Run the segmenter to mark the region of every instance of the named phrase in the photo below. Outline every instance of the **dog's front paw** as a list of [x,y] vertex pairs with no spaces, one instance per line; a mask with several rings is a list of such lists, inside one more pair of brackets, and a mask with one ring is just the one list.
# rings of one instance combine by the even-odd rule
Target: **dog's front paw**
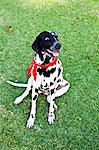
[[35,119],[33,118],[29,118],[27,122],[27,123],[26,127],[29,128],[33,127],[34,125],[34,123]]
[[22,98],[21,97],[17,97],[14,102],[14,104],[19,104],[22,100]]
[[49,124],[53,124],[55,121],[55,114],[53,113],[49,113],[48,118],[48,122]]

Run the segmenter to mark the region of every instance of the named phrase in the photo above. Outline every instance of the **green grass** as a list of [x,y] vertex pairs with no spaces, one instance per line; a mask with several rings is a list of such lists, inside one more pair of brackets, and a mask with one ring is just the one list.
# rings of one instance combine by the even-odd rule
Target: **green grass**
[[[99,18],[98,0],[47,0],[49,1],[41,0],[0,0],[0,57],[1,63],[0,76],[1,74],[0,81],[1,86],[0,89],[1,92],[0,99],[0,150],[98,150],[99,145],[98,136],[98,101],[99,103],[98,90],[99,69],[98,67],[99,49],[98,45],[99,37],[98,39],[99,31]],[[56,102],[59,108],[56,112],[56,122],[52,125],[48,125],[47,121],[48,107],[45,96],[40,95],[38,100],[37,107],[37,112],[35,125],[33,129],[28,129],[25,127],[26,123],[30,110],[31,93],[19,106],[14,106],[13,103],[14,99],[24,91],[24,89],[11,87],[10,85],[6,84],[6,80],[16,80],[20,82],[27,82],[26,75],[27,68],[32,60],[33,54],[31,47],[32,42],[38,34],[43,30],[54,31],[59,35],[60,42],[62,43],[62,48],[60,52],[60,58],[63,64],[64,70],[63,75],[65,79],[71,83],[71,87],[69,91],[63,96],[57,99]],[[7,27],[12,26],[13,32],[7,32]]]

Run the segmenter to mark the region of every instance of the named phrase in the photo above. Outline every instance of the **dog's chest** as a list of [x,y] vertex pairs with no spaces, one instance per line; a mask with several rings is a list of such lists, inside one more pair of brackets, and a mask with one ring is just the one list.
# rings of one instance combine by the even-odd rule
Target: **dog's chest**
[[56,75],[57,77],[57,73],[58,69],[57,70],[56,66],[52,67],[46,69],[38,68],[37,71],[37,81],[39,84],[41,88],[45,88],[48,87],[48,86],[52,80],[53,82]]
[[49,85],[50,81],[49,77],[44,77],[43,73],[42,75],[39,75],[37,72],[37,80],[36,85],[38,89],[39,94],[40,93],[43,93],[48,94],[49,92]]
[[57,74],[59,70],[61,67],[61,62],[58,60],[57,64],[56,64],[45,69],[44,67],[44,69],[40,67],[37,68],[37,76],[43,77],[40,79],[44,78],[42,79],[46,78],[44,79],[49,78],[49,80],[53,78],[55,78],[53,77],[59,75]]
[[42,92],[45,93],[49,91],[50,86],[55,85],[55,83],[56,83],[58,78],[59,78],[62,71],[61,62],[60,64],[58,60],[57,64],[51,67],[46,68],[48,69],[43,69],[40,67],[37,68],[37,83],[36,81],[38,89]]
[[57,72],[56,66],[54,67],[49,69],[48,67],[48,69],[38,68],[37,71],[38,75],[43,77],[44,78],[48,77],[47,78],[49,77],[50,78],[53,73],[54,75],[56,70]]

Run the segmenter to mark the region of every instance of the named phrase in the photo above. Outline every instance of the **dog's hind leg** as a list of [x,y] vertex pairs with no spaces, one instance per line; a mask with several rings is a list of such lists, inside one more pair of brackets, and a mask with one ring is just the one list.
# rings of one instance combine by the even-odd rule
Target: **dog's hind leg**
[[14,104],[18,104],[28,95],[30,90],[31,90],[31,87],[33,83],[32,78],[30,77],[27,84],[27,87],[23,94],[15,99]]
[[60,84],[60,85],[59,89],[56,89],[55,97],[57,97],[61,96],[67,92],[70,86],[70,83],[63,79],[63,80]]

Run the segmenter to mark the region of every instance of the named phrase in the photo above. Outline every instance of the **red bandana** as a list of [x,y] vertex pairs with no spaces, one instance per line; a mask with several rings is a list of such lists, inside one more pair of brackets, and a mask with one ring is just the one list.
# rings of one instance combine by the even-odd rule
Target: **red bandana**
[[[30,66],[28,67],[28,71],[27,71],[27,77],[29,77],[32,70],[32,75],[33,75],[35,81],[36,81],[36,75],[38,74],[36,72],[37,72],[37,66],[41,67],[42,68],[44,69],[54,65],[54,64],[56,64],[57,60],[58,60],[58,57],[57,57],[48,64],[45,65],[37,64],[36,61],[34,60],[31,62]],[[33,71],[32,68],[33,68]],[[34,68],[33,68],[34,67]]]

